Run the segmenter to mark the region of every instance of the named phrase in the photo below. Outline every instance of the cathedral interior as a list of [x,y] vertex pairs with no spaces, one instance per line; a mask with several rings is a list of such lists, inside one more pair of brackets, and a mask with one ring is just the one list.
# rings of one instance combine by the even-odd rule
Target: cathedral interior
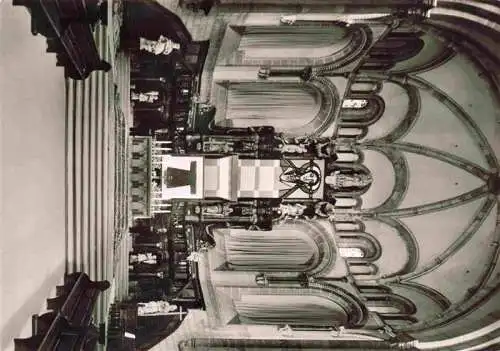
[[115,95],[109,94],[119,121],[113,166],[127,170],[116,175],[114,223],[124,230],[113,234],[117,250],[123,250],[122,275],[126,292],[112,300],[106,317],[108,350],[398,350],[500,350],[500,233],[499,229],[500,81],[500,5],[495,0],[317,0],[119,1],[109,1],[108,30],[116,40],[111,72],[90,75],[113,76]]

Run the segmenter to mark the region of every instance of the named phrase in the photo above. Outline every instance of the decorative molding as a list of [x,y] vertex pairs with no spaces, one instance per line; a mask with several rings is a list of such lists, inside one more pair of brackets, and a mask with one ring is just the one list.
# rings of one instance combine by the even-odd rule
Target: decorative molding
[[364,215],[374,215],[379,217],[397,217],[401,218],[406,217],[410,217],[441,211],[459,206],[476,200],[488,194],[490,190],[488,185],[483,185],[466,193],[450,198],[426,204],[420,205],[373,214],[370,210],[365,210]]
[[411,143],[401,142],[394,142],[390,144],[384,144],[376,141],[374,142],[365,142],[359,145],[362,147],[388,150],[392,149],[401,152],[413,153],[435,159],[442,162],[447,163],[461,169],[485,181],[491,178],[491,173],[487,170],[465,159],[447,152],[429,147]]
[[406,281],[414,279],[433,271],[442,265],[471,240],[475,233],[477,232],[484,222],[488,215],[496,204],[496,198],[489,197],[478,210],[477,210],[469,224],[460,236],[437,257],[430,263],[416,271],[388,279],[386,278],[382,280],[383,283],[392,282]]
[[403,153],[399,150],[384,146],[372,146],[366,145],[367,150],[375,150],[384,154],[392,163],[394,168],[395,184],[390,196],[378,207],[371,209],[372,212],[376,213],[380,213],[397,209],[402,202],[407,192],[409,184],[410,174],[409,166],[406,158]]
[[366,127],[375,123],[379,120],[384,113],[385,109],[385,102],[380,96],[372,94],[368,95],[357,94],[348,96],[348,99],[356,99],[367,100],[367,106],[359,109],[345,108],[341,107],[339,118],[339,123],[341,127]]
[[381,276],[377,281],[379,284],[393,281],[400,282],[399,276],[413,272],[416,268],[420,259],[420,251],[418,242],[415,236],[411,230],[403,223],[395,218],[385,217],[378,217],[377,220],[390,226],[395,229],[399,236],[402,238],[406,245],[408,255],[408,259],[404,267],[398,271],[387,275]]
[[407,135],[411,130],[417,121],[420,116],[421,106],[421,98],[418,89],[412,86],[396,81],[390,81],[393,83],[402,87],[406,92],[409,98],[409,102],[408,109],[404,117],[395,129],[385,136],[376,140],[377,142],[384,143],[392,143],[399,139],[400,139]]
[[414,282],[409,282],[405,281],[407,282],[391,283],[388,284],[389,287],[398,286],[412,290],[416,291],[428,297],[432,300],[444,311],[448,309],[451,305],[451,301],[438,291],[428,286],[424,285]]
[[490,168],[490,172],[496,172],[500,169],[498,159],[497,159],[493,150],[485,136],[479,127],[470,115],[455,101],[447,94],[432,84],[422,78],[410,76],[406,78],[408,83],[421,89],[430,92],[432,96],[445,105],[448,109],[454,113],[468,131],[470,135],[475,141],[480,150],[482,150],[484,156]]

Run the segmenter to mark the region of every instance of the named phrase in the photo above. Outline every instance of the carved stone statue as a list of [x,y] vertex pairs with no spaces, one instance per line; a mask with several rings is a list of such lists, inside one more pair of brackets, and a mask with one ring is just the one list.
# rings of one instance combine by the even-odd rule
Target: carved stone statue
[[275,212],[278,217],[278,221],[284,221],[291,217],[296,219],[299,218],[304,215],[305,212],[308,207],[302,204],[298,203],[293,204],[291,203],[287,203],[283,204],[283,203],[279,205],[279,209],[278,207]]
[[186,259],[186,261],[193,262],[199,262],[201,259],[202,258],[201,253],[197,252],[191,252],[189,256]]
[[159,263],[158,262],[158,258],[157,255],[150,253],[142,254],[144,253],[140,253],[138,254],[134,254],[130,255],[130,263],[134,264],[135,263],[155,264]]
[[329,202],[323,201],[318,203],[315,206],[315,214],[319,217],[332,219],[335,214],[335,205]]
[[281,337],[288,338],[292,337],[294,333],[293,334],[293,329],[288,325],[283,325],[285,326],[278,327],[278,333]]
[[316,154],[318,158],[328,158],[331,160],[336,160],[337,156],[335,152],[335,145],[330,139],[326,141],[314,143]]
[[166,301],[152,301],[144,303],[137,303],[138,309],[138,316],[146,316],[163,315],[177,310],[179,306],[170,304]]
[[262,79],[266,79],[270,77],[271,69],[269,67],[265,66],[263,67],[261,67],[258,72],[258,78]]
[[332,202],[323,201],[315,204],[315,213],[317,217],[327,219],[333,222],[353,222],[361,218],[361,214],[358,212],[351,209],[345,208],[341,208],[335,207],[335,202],[331,203]]
[[281,15],[280,22],[283,24],[289,25],[293,25],[296,21],[297,20],[297,16],[295,15],[283,15],[282,17]]
[[157,91],[148,91],[150,92],[142,93],[138,93],[132,92],[131,95],[131,100],[141,102],[152,103],[156,102],[159,98],[159,92]]
[[308,151],[307,147],[303,144],[283,144],[280,149],[281,152],[285,154],[303,154],[308,152]]
[[231,208],[228,204],[216,204],[212,205],[206,205],[198,207],[198,205],[195,209],[195,213],[201,212],[204,216],[215,217],[219,217],[224,218],[230,215],[234,210],[235,209]]
[[301,218],[306,219],[325,218],[332,218],[335,214],[335,206],[334,208],[335,201],[332,202],[323,201],[316,203],[281,203],[278,207],[274,209],[274,218],[279,222],[287,221],[286,220],[291,218],[296,219]]
[[358,172],[354,173],[345,173],[337,170],[325,177],[325,183],[335,189],[341,191],[349,188],[353,188],[362,189],[368,186],[372,183],[372,177],[370,174]]
[[284,155],[305,155],[316,158],[327,158],[336,160],[337,156],[335,152],[335,143],[331,139],[325,138],[311,138],[311,137],[287,139],[282,136],[277,136],[276,138],[279,143],[278,148],[279,152]]
[[140,37],[140,49],[151,53],[155,55],[168,55],[174,51],[172,50],[180,50],[180,44],[174,42],[167,38],[161,35],[157,41],[151,40],[144,38]]

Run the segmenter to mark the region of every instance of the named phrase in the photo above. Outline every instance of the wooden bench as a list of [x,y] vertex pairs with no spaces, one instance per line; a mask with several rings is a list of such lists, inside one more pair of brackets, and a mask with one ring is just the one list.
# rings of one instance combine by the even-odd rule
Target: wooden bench
[[65,76],[77,80],[87,78],[93,71],[98,70],[107,72],[111,69],[111,65],[100,58],[92,33],[89,29],[87,24],[78,22],[71,22],[66,28],[60,39],[62,45],[64,50],[57,52],[57,65],[64,66],[65,70]]
[[52,351],[93,350],[99,340],[99,329],[92,324],[92,311],[99,294],[110,287],[109,281],[101,281],[97,282],[91,281],[85,273],[75,273],[65,276],[65,285],[57,287],[57,297],[47,300],[47,306],[50,311],[40,316],[33,316],[33,336],[25,339],[15,339],[15,351]]
[[63,26],[68,23],[73,22],[81,22],[94,26],[100,19],[105,24],[107,24],[107,1],[100,2],[97,0],[58,0],[44,0],[47,1],[51,1],[56,3],[59,10],[61,21]]
[[101,59],[93,35],[93,28],[99,19],[104,20],[107,16],[106,12],[107,6],[106,2],[99,4],[97,0],[14,0],[13,4],[17,6],[25,6],[31,14],[32,23],[31,30],[34,35],[41,34],[47,38],[47,52],[57,53],[57,66],[65,66],[65,77],[81,80],[87,78],[91,72],[96,70],[109,71],[111,67],[109,63]]

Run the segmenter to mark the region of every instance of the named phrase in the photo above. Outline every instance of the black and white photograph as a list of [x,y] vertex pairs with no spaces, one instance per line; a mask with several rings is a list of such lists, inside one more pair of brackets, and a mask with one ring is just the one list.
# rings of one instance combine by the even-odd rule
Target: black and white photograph
[[0,128],[1,132],[0,345],[1,351],[376,351],[500,351],[500,0],[0,0]]

